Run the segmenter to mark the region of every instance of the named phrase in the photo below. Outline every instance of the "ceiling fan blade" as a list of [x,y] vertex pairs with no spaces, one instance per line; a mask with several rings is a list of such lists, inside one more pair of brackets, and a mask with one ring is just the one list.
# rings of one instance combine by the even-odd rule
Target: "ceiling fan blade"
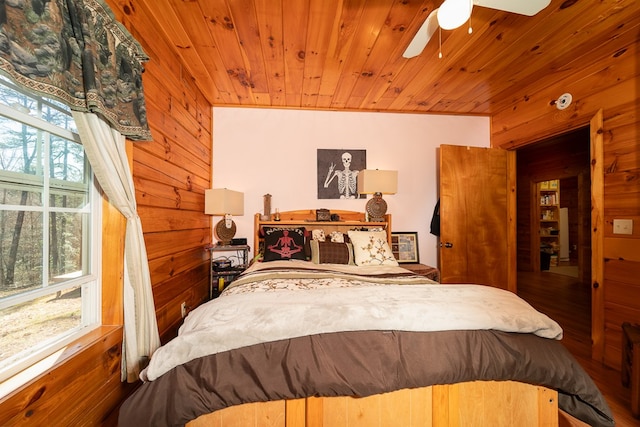
[[405,58],[411,58],[419,55],[424,49],[435,32],[438,28],[437,11],[439,9],[434,9],[428,16],[406,49],[402,56]]
[[532,16],[536,14],[549,5],[551,0],[473,0],[473,4],[480,6],[489,8],[523,15]]

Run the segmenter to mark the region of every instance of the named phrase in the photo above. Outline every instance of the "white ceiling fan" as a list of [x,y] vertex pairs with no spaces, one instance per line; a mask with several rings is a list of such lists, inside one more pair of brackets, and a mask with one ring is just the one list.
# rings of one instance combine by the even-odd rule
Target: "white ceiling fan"
[[551,0],[445,0],[440,7],[433,10],[422,25],[403,54],[403,57],[410,58],[417,56],[422,52],[439,27],[446,30],[456,29],[463,24],[470,18],[473,5],[514,13],[530,16],[533,16],[549,5]]

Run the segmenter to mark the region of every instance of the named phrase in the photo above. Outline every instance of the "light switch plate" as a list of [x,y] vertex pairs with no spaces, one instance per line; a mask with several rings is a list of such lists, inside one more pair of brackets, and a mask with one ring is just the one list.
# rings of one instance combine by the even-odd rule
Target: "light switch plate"
[[613,219],[613,234],[624,234],[629,235],[633,234],[633,219]]

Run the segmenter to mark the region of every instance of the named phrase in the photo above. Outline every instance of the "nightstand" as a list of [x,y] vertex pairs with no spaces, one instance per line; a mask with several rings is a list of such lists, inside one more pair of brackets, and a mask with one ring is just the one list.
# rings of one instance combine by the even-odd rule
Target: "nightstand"
[[[210,252],[210,275],[209,298],[212,299],[218,297],[224,288],[230,284],[239,275],[248,267],[248,253],[251,248],[247,245],[217,245],[207,248]],[[223,266],[217,265],[221,262],[227,262],[229,266]],[[223,253],[229,254],[226,257]]]
[[401,263],[400,266],[417,274],[425,276],[434,281],[439,282],[440,277],[439,276],[439,270],[435,267],[417,263]]

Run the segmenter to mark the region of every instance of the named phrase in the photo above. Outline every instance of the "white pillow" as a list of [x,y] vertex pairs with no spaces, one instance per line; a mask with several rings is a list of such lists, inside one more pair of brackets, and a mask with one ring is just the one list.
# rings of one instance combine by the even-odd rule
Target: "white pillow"
[[325,231],[322,229],[313,229],[312,232],[312,238],[313,240],[322,241],[324,242],[325,240]]
[[373,266],[386,265],[399,266],[387,241],[387,234],[383,231],[363,231],[349,230],[348,235],[353,247],[355,262],[357,266]]

